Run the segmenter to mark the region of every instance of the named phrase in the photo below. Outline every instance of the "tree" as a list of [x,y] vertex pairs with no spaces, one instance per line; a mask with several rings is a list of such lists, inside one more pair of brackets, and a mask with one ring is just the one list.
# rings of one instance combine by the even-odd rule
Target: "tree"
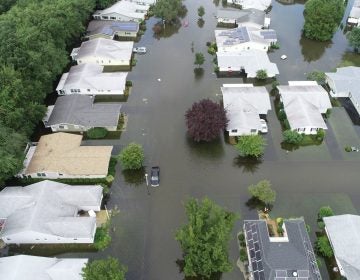
[[327,41],[331,39],[334,33],[339,25],[344,13],[344,4],[343,0],[309,0],[305,5],[305,9],[304,13],[305,21],[303,30],[305,37],[315,40],[322,41]]
[[215,273],[223,272],[227,272],[231,270],[232,266],[228,258],[228,245],[233,227],[235,222],[238,218],[236,214],[227,211],[222,208],[206,197],[201,201],[195,199],[191,199],[185,204],[186,214],[189,222],[176,232],[176,240],[179,242],[183,252],[185,266],[184,271],[186,277],[191,277],[200,276],[208,278]]
[[155,16],[160,18],[164,20],[168,23],[170,23],[176,20],[181,12],[182,12],[183,7],[182,6],[182,1],[180,0],[157,0],[153,10]]
[[324,206],[320,208],[318,214],[318,218],[319,220],[323,220],[324,217],[329,217],[334,215],[334,213],[330,206]]
[[245,135],[247,136],[242,136],[238,137],[238,142],[235,146],[241,156],[246,157],[253,157],[258,158],[262,155],[263,155],[265,149],[266,143],[265,139],[260,135]]
[[290,130],[286,130],[283,132],[283,136],[284,142],[291,144],[293,144],[297,145],[301,143],[303,139],[303,135],[301,134],[296,131]]
[[316,242],[316,249],[319,253],[320,254],[325,257],[329,258],[333,256],[333,251],[329,241],[326,235],[318,237],[318,238]]
[[360,48],[360,28],[358,27],[354,27],[351,31],[348,36],[348,40],[351,47],[352,46],[355,50],[357,52],[358,52]]
[[187,128],[189,136],[197,142],[204,141],[209,142],[219,137],[220,133],[226,128],[228,121],[224,108],[219,104],[212,101],[208,99],[204,99],[200,101],[193,104],[191,108],[187,111],[185,115]]
[[198,9],[198,16],[202,18],[205,14],[205,10],[203,6],[200,6]]
[[266,80],[268,78],[267,71],[263,69],[259,70],[256,72],[256,78],[260,80]]
[[104,260],[97,260],[87,263],[85,267],[82,270],[82,276],[84,280],[125,280],[125,275],[128,269],[124,265],[120,264],[118,260],[114,258],[109,257]]
[[96,3],[97,10],[98,9],[104,9],[112,5],[118,1],[116,0],[97,0]]
[[102,127],[96,127],[89,129],[86,133],[87,137],[91,139],[99,139],[103,138],[108,134],[108,130],[106,128]]
[[124,170],[129,169],[134,170],[139,169],[142,167],[144,159],[144,152],[142,146],[138,144],[134,143],[130,143],[127,147],[123,149],[119,155],[119,159]]
[[310,80],[315,81],[319,84],[321,85],[325,84],[326,80],[326,76],[324,72],[316,70],[313,71],[307,74],[307,79]]
[[263,180],[254,185],[250,185],[248,188],[249,193],[254,197],[265,204],[265,205],[269,205],[274,203],[276,198],[276,193],[275,191],[271,189],[271,183],[267,180]]
[[205,58],[203,54],[201,53],[195,53],[195,60],[194,64],[198,65],[199,68],[205,61]]

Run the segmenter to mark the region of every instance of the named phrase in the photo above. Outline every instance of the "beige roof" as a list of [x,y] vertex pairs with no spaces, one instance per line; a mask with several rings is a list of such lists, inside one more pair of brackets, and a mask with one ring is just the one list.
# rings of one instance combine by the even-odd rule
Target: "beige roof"
[[55,172],[70,175],[107,175],[109,162],[111,156],[112,146],[81,146],[82,136],[66,133],[57,133],[53,134],[47,135],[41,137],[31,160],[24,173],[27,174],[42,172]]

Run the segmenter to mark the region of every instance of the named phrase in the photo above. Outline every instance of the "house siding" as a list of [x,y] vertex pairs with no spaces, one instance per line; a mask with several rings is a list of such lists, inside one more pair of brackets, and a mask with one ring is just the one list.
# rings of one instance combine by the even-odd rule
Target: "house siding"
[[104,66],[130,66],[130,60],[116,59],[111,59],[104,57],[97,57],[87,56],[89,57],[84,57],[80,59],[76,59],[77,64],[81,64],[88,63],[96,64]]
[[[125,91],[121,90],[98,90],[93,88],[85,89],[73,88],[71,89],[61,89],[56,92],[60,95],[63,95],[78,94],[87,95],[123,95]],[[76,92],[73,91],[78,91]]]
[[[53,125],[51,126],[51,130],[54,132],[84,132],[94,127],[87,126],[89,127],[82,126],[80,125],[68,124],[56,124],[58,125]],[[117,126],[107,126],[103,127],[105,128],[109,131],[115,131],[117,130]],[[61,126],[63,127],[60,127]]]

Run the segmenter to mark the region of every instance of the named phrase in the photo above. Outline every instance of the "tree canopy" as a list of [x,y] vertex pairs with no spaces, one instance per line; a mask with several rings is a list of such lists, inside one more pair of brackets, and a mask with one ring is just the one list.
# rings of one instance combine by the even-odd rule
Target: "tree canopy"
[[202,18],[205,14],[205,8],[202,6],[201,5],[198,9],[198,16]]
[[305,21],[303,30],[305,37],[315,40],[322,41],[327,41],[331,39],[334,33],[339,25],[344,13],[345,8],[343,0],[309,0],[305,5],[305,9],[304,13]]
[[125,273],[127,272],[127,268],[123,265],[119,263],[117,259],[110,257],[104,260],[97,260],[90,262],[84,267],[82,271],[82,275],[84,280],[125,280]]
[[253,157],[258,158],[262,155],[263,155],[265,149],[266,143],[265,139],[260,135],[245,135],[247,136],[242,136],[238,137],[238,142],[235,146],[241,156],[246,157]]
[[203,54],[201,53],[195,53],[195,59],[194,63],[196,66],[197,64],[199,68],[205,61],[205,58]]
[[228,121],[225,110],[224,110],[223,106],[219,104],[208,99],[204,99],[200,101],[195,103],[194,103],[190,109],[185,113],[187,127],[189,136],[197,142],[204,141],[209,142],[219,137],[220,133],[226,128]]
[[358,52],[360,48],[360,28],[358,27],[354,27],[351,31],[348,36],[348,40],[350,45],[351,46]]
[[169,23],[176,20],[181,12],[183,8],[183,5],[181,0],[157,0],[157,1],[154,7],[154,15],[164,20]]
[[119,156],[119,159],[124,170],[130,169],[131,170],[136,170],[141,168],[143,164],[144,158],[144,152],[142,146],[138,144],[134,143],[130,143],[129,145],[122,150]]
[[176,234],[176,240],[179,242],[183,252],[185,266],[183,270],[186,277],[201,276],[209,278],[213,273],[226,272],[231,270],[232,266],[228,258],[228,245],[233,227],[235,222],[238,218],[236,214],[227,211],[222,208],[206,197],[201,202],[196,199],[191,199],[185,204],[186,214],[188,219],[188,223],[178,230]]
[[[69,62],[69,57],[67,49],[85,30],[84,24],[95,8],[96,0],[42,0],[12,1],[1,1],[0,12],[6,6],[7,12],[0,15],[0,71],[0,129],[15,137],[11,144],[11,149],[1,150],[0,157],[1,164],[7,171],[2,172],[0,176],[2,181],[17,173],[23,167],[19,163],[23,158],[23,150],[26,144],[26,139],[30,137],[34,128],[43,118],[46,108],[43,104],[45,96],[53,90],[53,83],[62,73]],[[6,147],[7,143],[1,143]]]
[[275,191],[271,189],[271,185],[270,181],[266,180],[263,180],[254,185],[250,185],[248,189],[251,195],[267,205],[273,204],[275,201],[276,197],[276,193]]

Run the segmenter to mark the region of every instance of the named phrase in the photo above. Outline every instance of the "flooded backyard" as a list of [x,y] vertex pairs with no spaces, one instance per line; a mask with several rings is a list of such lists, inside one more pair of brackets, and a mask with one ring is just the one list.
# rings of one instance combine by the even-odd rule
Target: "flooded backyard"
[[[267,146],[265,154],[260,161],[250,162],[239,159],[236,150],[222,138],[210,144],[196,144],[187,138],[184,117],[185,112],[194,102],[204,98],[221,101],[220,88],[223,83],[243,83],[242,78],[217,78],[213,71],[212,57],[207,52],[206,42],[214,40],[216,5],[210,1],[185,0],[188,12],[185,18],[189,23],[188,27],[179,26],[175,28],[166,26],[166,36],[153,37],[152,27],[157,21],[153,18],[147,21],[147,30],[138,45],[147,47],[148,53],[137,57],[137,64],[129,74],[129,79],[133,81],[133,89],[123,108],[128,117],[127,131],[122,134],[120,140],[99,140],[86,142],[99,145],[108,144],[114,145],[114,155],[131,141],[144,145],[147,172],[153,164],[161,166],[161,183],[159,188],[147,188],[141,174],[123,174],[118,165],[116,179],[112,186],[108,209],[116,207],[121,211],[112,220],[112,242],[109,248],[99,253],[91,252],[63,253],[56,256],[100,258],[112,255],[128,266],[127,280],[140,280],[185,279],[177,264],[182,258],[180,247],[174,238],[176,229],[185,223],[184,202],[190,197],[200,198],[207,196],[222,206],[241,215],[241,219],[236,224],[229,250],[234,267],[232,272],[224,274],[221,279],[227,280],[244,279],[236,265],[238,254],[236,234],[241,228],[243,219],[257,219],[257,211],[246,203],[250,198],[246,187],[263,179],[269,179],[279,195],[272,211],[273,216],[292,217],[304,216],[306,222],[311,228],[310,236],[314,241],[316,228],[316,213],[321,206],[330,205],[336,214],[357,213],[360,209],[359,171],[360,167],[360,153],[345,153],[344,146],[349,144],[360,146],[360,128],[353,124],[343,108],[337,108],[330,117],[328,138],[319,146],[304,147],[290,152],[281,148],[281,127],[273,109],[268,116],[269,132],[266,136]],[[287,84],[287,80],[305,80],[307,72],[314,70],[332,71],[345,60],[350,61],[355,57],[348,45],[342,30],[338,31],[330,43],[317,43],[301,38],[304,5],[300,2],[288,5],[273,1],[271,16],[271,28],[276,29],[281,48],[271,53],[270,60],[277,63],[280,73],[278,79],[281,84]],[[194,73],[194,52],[205,53],[204,73],[197,77]],[[204,26],[198,27],[197,9],[201,4],[205,7]],[[324,265],[320,268],[324,279],[331,279]],[[36,247],[32,253],[53,255],[53,252],[36,252]],[[287,54],[288,60],[280,60],[281,54]]]

